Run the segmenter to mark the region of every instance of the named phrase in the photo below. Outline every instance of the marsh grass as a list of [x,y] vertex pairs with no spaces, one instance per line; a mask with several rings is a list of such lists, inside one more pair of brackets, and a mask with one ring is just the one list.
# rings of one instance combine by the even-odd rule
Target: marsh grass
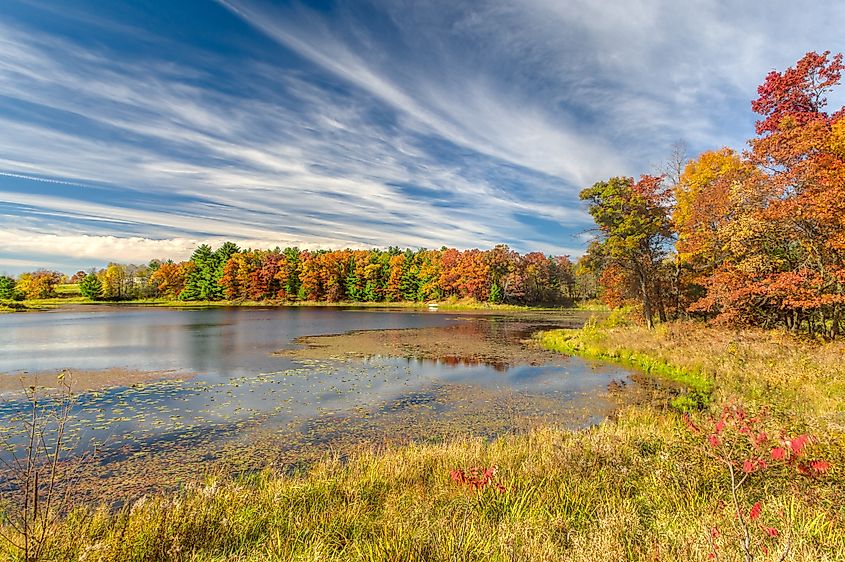
[[[118,510],[78,508],[54,527],[46,552],[47,559],[120,561],[139,560],[238,561],[290,560],[595,561],[646,560],[706,560],[711,552],[709,529],[722,528],[720,561],[742,560],[742,551],[732,539],[736,517],[729,504],[731,483],[722,466],[708,456],[699,436],[692,434],[677,411],[630,405],[599,426],[573,433],[548,427],[491,441],[471,438],[377,450],[363,448],[345,457],[328,457],[297,475],[268,471],[236,478],[212,476],[173,495],[144,498]],[[761,521],[779,528],[790,541],[789,561],[845,561],[845,444],[837,417],[843,410],[841,345],[804,343],[762,332],[729,333],[683,324],[650,332],[631,327],[582,331],[579,341],[602,353],[651,358],[673,368],[706,375],[714,402],[744,401],[750,410],[766,409],[773,426],[817,435],[808,454],[829,460],[833,468],[822,478],[806,478],[787,468],[752,475],[739,492],[742,505],[764,504]],[[494,466],[505,493],[489,488],[476,491],[452,481],[451,470]],[[13,551],[0,552],[13,559]]]
[[554,330],[539,335],[541,343],[557,350],[614,362],[625,363],[685,384],[693,388],[710,394],[712,402],[719,403],[740,399],[746,406],[756,409],[765,409],[789,426],[807,426],[817,430],[845,433],[845,341],[827,343],[803,340],[781,331],[747,330],[735,331],[706,326],[692,322],[676,322],[660,325],[654,331],[636,326],[604,328],[593,323],[580,330]]
[[[633,407],[621,413],[616,421],[576,433],[547,429],[487,442],[473,438],[436,445],[413,445],[375,453],[365,450],[343,461],[330,457],[297,477],[267,472],[233,480],[214,476],[173,496],[142,499],[114,514],[105,509],[72,513],[53,533],[48,556],[63,560],[416,560],[705,560],[709,551],[706,529],[714,525],[731,527],[731,509],[717,505],[728,484],[718,467],[696,452],[698,446],[677,417]],[[845,550],[841,489],[831,480],[801,482],[785,478],[767,480],[765,490],[751,489],[749,501],[765,493],[768,511],[786,513],[784,525],[795,537],[792,548],[795,560],[837,560]],[[489,488],[477,493],[450,480],[450,469],[480,465],[498,467],[497,475],[508,491],[501,493]]]

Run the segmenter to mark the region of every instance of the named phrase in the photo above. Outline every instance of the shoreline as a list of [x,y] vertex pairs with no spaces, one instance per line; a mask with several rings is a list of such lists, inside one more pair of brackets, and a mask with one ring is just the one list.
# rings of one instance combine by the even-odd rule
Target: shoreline
[[185,301],[169,299],[141,299],[125,301],[94,301],[83,298],[61,298],[15,301],[0,301],[0,313],[31,312],[42,312],[71,307],[88,307],[93,306],[116,307],[210,308],[237,307],[278,308],[319,307],[337,308],[425,310],[435,312],[439,311],[520,312],[558,312],[572,310],[595,313],[603,312],[591,306],[580,308],[576,306],[537,306],[502,304],[474,301],[438,301],[436,308],[431,309],[428,303],[412,301],[379,302],[365,301],[340,301],[336,302],[320,301],[253,301],[231,300],[209,301]]

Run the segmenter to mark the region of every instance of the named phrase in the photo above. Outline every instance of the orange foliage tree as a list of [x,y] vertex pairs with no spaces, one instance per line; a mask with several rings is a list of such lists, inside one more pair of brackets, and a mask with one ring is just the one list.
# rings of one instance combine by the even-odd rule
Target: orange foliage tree
[[[751,108],[761,116],[756,125],[757,137],[749,141],[750,150],[741,155],[728,148],[706,152],[686,164],[668,194],[659,178],[645,176],[638,183],[629,178],[614,178],[581,192],[600,230],[581,265],[598,275],[604,300],[615,307],[630,303],[636,289],[645,320],[649,323],[653,308],[664,319],[663,302],[670,287],[675,293],[675,307],[729,323],[768,326],[781,325],[834,339],[843,333],[845,302],[845,107],[828,113],[826,95],[842,81],[843,55],[809,52],[788,70],[768,73]],[[664,282],[668,242],[676,236],[673,284]]]

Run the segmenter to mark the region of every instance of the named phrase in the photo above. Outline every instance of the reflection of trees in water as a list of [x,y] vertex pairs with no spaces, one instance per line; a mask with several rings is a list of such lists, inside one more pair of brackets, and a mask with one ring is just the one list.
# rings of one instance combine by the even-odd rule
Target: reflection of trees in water
[[444,365],[452,367],[459,366],[479,366],[481,365],[488,366],[498,372],[504,372],[508,370],[510,366],[508,363],[501,361],[492,361],[487,359],[476,357],[463,357],[452,355],[438,357],[434,362],[439,365]]

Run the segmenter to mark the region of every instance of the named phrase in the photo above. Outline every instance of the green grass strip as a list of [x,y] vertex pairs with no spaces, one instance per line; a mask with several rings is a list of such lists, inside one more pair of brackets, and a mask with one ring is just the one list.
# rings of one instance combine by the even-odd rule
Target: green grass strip
[[713,379],[705,372],[678,367],[662,359],[643,353],[626,349],[610,349],[594,341],[600,330],[591,325],[579,330],[560,329],[541,332],[538,336],[541,345],[548,349],[569,355],[575,355],[590,359],[608,362],[634,368],[659,378],[681,384],[688,390],[672,400],[671,405],[681,411],[690,411],[703,409],[711,402],[714,385]]

